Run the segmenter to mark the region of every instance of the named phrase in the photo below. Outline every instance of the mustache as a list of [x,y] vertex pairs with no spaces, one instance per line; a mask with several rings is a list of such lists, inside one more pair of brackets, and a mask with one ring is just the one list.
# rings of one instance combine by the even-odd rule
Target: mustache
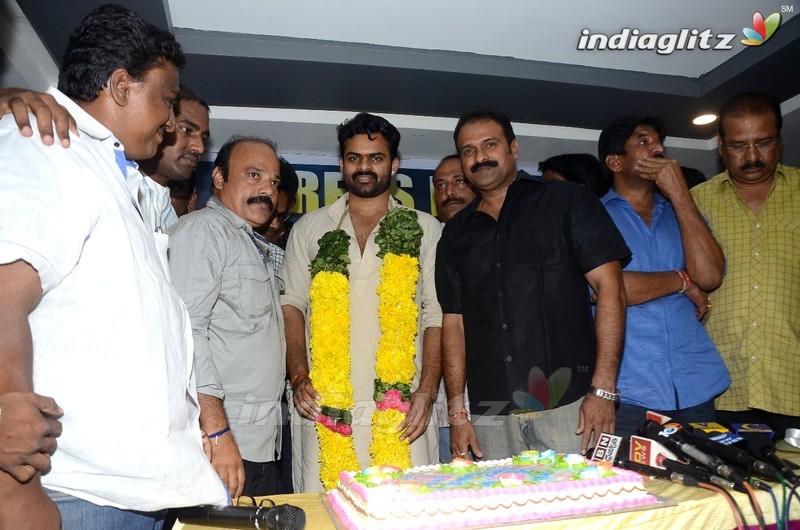
[[361,172],[354,173],[352,176],[353,180],[354,179],[361,176],[370,176],[377,180],[378,177],[376,172],[370,171],[359,171]]
[[449,204],[453,203],[460,204],[464,204],[465,202],[464,198],[454,196],[446,199],[442,204],[443,207]]
[[760,168],[766,167],[764,162],[760,160],[757,160],[751,163],[747,163],[741,166],[740,165],[740,170],[746,170]]
[[473,164],[470,169],[473,173],[477,171],[478,169],[486,167],[497,167],[498,163],[495,161],[485,161],[487,162],[477,163]]
[[272,200],[266,195],[256,195],[258,196],[253,196],[247,199],[247,204],[249,205],[259,203],[263,203],[267,205],[271,209],[275,209]]

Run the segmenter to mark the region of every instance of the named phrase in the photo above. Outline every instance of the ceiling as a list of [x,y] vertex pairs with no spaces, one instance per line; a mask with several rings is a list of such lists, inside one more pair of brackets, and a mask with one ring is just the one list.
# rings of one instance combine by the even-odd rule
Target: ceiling
[[[212,106],[210,159],[231,133],[260,134],[273,138],[290,161],[336,161],[335,125],[362,109],[384,115],[404,133],[401,148],[404,162],[420,168],[431,167],[443,156],[453,151],[452,132],[458,115],[477,106],[496,107],[511,116],[520,142],[520,165],[535,171],[538,160],[564,152],[595,152],[599,130],[616,117],[636,111],[663,117],[670,137],[666,146],[682,163],[712,174],[718,170],[714,124],[700,127],[690,124],[696,114],[715,111],[725,99],[742,90],[768,91],[781,99],[784,116],[784,162],[800,166],[800,18],[793,0],[755,2],[734,0],[651,2],[576,0],[565,2],[506,0],[501,3],[454,0],[385,2],[362,0],[265,2],[252,0],[119,0],[155,24],[173,31],[187,53],[188,63],[181,75],[182,82],[196,89]],[[41,89],[53,83],[69,34],[85,14],[103,1],[0,0],[0,86],[24,86]],[[602,33],[616,41],[636,35],[639,43],[679,43],[681,30],[685,29],[684,47],[665,54],[652,49],[579,49],[581,41]],[[740,42],[755,13],[782,12],[782,22],[774,35],[761,46],[747,47]],[[727,44],[730,49],[700,49],[706,45]]]

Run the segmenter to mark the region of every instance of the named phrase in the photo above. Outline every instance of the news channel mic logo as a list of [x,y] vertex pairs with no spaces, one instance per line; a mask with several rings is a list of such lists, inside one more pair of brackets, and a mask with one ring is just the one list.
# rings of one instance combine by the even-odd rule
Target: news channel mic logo
[[[677,51],[712,50],[732,50],[737,33],[716,32],[709,28],[682,28],[674,32],[650,33],[637,28],[626,27],[613,34],[593,32],[588,28],[582,28],[576,48],[580,51],[612,50],[619,51],[625,50],[654,51],[660,55],[670,55]],[[781,24],[781,12],[773,12],[765,18],[760,12],[754,12],[752,19],[752,27],[743,27],[743,33],[746,38],[740,41],[744,46],[761,46],[772,37]],[[794,11],[794,5],[783,5],[780,10],[786,14]]]

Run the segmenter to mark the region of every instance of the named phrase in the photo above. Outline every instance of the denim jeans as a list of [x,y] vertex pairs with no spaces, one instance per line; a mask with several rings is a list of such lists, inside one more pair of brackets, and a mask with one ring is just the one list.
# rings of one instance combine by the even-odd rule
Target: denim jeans
[[[616,434],[620,436],[627,437],[631,435],[638,434],[639,427],[644,420],[646,416],[647,411],[652,409],[623,403],[618,406],[616,417]],[[653,410],[653,412],[657,412],[678,420],[686,422],[717,422],[717,416],[714,407],[714,399],[685,409],[667,411]]]
[[475,432],[485,460],[507,458],[518,454],[526,450],[541,450],[553,449],[561,452],[576,453],[580,451],[581,437],[574,434],[578,424],[580,406],[583,400],[579,399],[572,403],[550,410],[498,416],[474,416],[472,421]]
[[140,512],[123,510],[116,508],[97,505],[61,492],[45,489],[46,493],[55,503],[61,513],[62,523],[62,530],[114,530],[118,529],[133,530],[161,530],[166,516],[166,510],[155,512]]

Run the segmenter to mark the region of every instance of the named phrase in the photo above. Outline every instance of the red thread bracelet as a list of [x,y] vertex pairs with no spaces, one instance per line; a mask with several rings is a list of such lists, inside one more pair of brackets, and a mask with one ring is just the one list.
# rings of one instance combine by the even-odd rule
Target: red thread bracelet
[[300,379],[304,377],[308,377],[309,373],[307,372],[300,372],[292,377],[290,381],[290,387],[294,390]]

